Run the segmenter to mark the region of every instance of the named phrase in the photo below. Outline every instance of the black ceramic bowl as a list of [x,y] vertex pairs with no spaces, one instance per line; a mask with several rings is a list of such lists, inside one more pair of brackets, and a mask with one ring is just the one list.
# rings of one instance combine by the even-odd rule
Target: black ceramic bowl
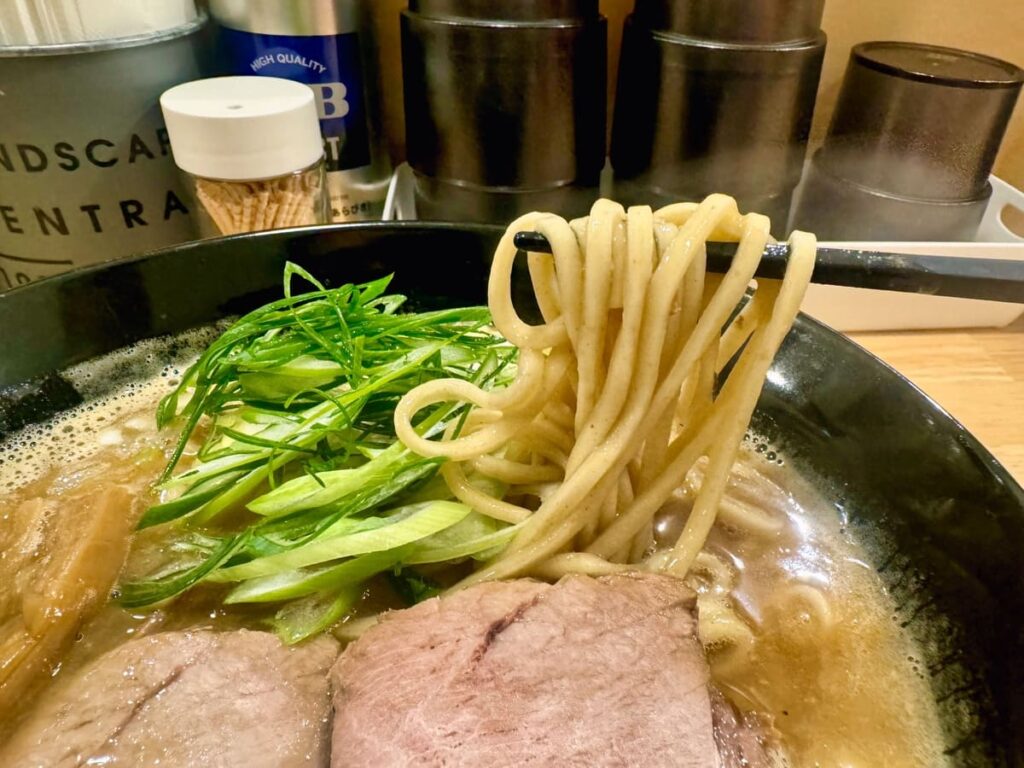
[[[927,671],[947,729],[947,745],[954,764],[968,766],[1024,765],[1024,491],[981,445],[956,422],[899,375],[843,337],[809,319],[801,317],[782,348],[764,390],[754,424],[806,476],[819,483],[855,532],[873,543],[877,567],[895,597],[909,628],[926,650]],[[295,260],[332,285],[395,273],[394,289],[411,296],[419,307],[484,303],[489,258],[500,232],[492,228],[410,223],[350,225],[259,234],[191,244],[126,261],[84,269],[0,295],[0,436],[40,420],[81,400],[60,370],[144,338],[174,333],[252,308],[279,295],[283,261]]]

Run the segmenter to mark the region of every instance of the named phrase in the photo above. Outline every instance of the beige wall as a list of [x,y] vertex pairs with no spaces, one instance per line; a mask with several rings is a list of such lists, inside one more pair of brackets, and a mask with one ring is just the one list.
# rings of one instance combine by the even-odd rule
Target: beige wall
[[[893,39],[926,42],[968,49],[1006,59],[1024,67],[1024,0],[826,0],[824,27],[829,39],[813,134],[820,139],[826,129],[851,46],[863,40]],[[372,0],[384,58],[383,73],[385,80],[385,115],[392,151],[401,158],[404,139],[401,119],[402,105],[398,13],[406,4],[405,0]],[[1024,187],[1024,106],[1019,105],[997,163],[996,172],[1019,188]],[[609,18],[610,44],[610,87],[614,88],[620,34],[623,20],[633,5],[633,0],[601,0],[602,11]]]

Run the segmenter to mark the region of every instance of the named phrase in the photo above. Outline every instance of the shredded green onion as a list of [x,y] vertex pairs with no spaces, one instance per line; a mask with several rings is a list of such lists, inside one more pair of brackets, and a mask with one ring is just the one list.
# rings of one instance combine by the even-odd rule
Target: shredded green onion
[[[328,289],[298,265],[287,264],[284,273],[284,297],[243,316],[214,341],[157,408],[157,425],[181,431],[158,488],[163,498],[141,518],[140,528],[160,527],[166,559],[151,576],[120,585],[120,600],[125,606],[138,607],[162,603],[203,584],[233,583],[223,602],[275,605],[269,622],[286,642],[297,642],[343,619],[357,604],[368,579],[384,573],[407,595],[428,596],[427,580],[404,568],[415,564],[442,563],[489,556],[507,544],[518,528],[490,519],[453,500],[437,474],[440,461],[414,455],[394,437],[393,409],[404,393],[427,380],[455,377],[486,387],[507,384],[514,372],[516,349],[492,332],[487,309],[476,307],[402,313],[405,297],[385,294],[391,278]],[[429,436],[461,423],[465,408],[447,405],[426,412],[416,429]],[[300,278],[314,288],[305,294],[293,289]]]

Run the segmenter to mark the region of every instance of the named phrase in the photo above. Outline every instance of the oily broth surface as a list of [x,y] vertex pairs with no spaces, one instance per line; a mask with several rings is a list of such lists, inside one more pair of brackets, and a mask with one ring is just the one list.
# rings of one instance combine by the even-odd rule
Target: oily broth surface
[[[84,399],[82,404],[58,415],[46,423],[29,426],[0,443],[0,499],[48,475],[59,485],[71,482],[70,478],[61,483],[58,478],[61,471],[87,463],[107,449],[129,453],[143,448],[146,441],[156,440],[155,405],[178,381],[178,377],[218,335],[224,326],[216,325],[168,338],[146,340],[67,370],[62,375]],[[162,437],[162,443],[170,440],[172,435]]]
[[[739,574],[732,601],[756,631],[751,653],[743,663],[726,665],[724,653],[711,649],[713,678],[740,708],[770,714],[795,766],[932,766],[945,764],[936,708],[915,647],[898,625],[900,619],[869,558],[843,528],[831,506],[804,481],[756,440],[746,442],[742,463],[754,471],[754,492],[768,513],[784,522],[780,531],[766,538],[717,525],[708,547]],[[108,481],[112,471],[146,503],[150,485],[165,462],[174,434],[156,434],[153,413],[158,400],[177,382],[178,376],[221,329],[215,328],[169,340],[146,342],[69,371],[66,375],[88,402],[42,425],[28,428],[0,447],[0,526],[5,508],[33,496],[63,497]],[[191,593],[164,610],[130,613],[108,604],[83,626],[73,646],[50,670],[58,686],[71,670],[141,633],[202,626],[224,629],[260,625],[256,613],[220,607],[215,589]],[[813,586],[824,596],[831,618],[825,627],[799,598],[778,599],[793,585]],[[390,604],[389,596],[369,594],[369,604]]]
[[166,462],[174,434],[157,435],[154,418],[155,403],[176,383],[181,370],[214,336],[214,329],[170,339],[144,342],[64,372],[65,376],[86,401],[41,425],[31,425],[0,443],[0,740],[40,687],[63,670],[92,655],[88,651],[93,642],[112,635],[107,629],[95,633],[92,628],[117,625],[126,629],[115,633],[121,643],[135,631],[132,625],[142,622],[104,604],[129,545],[135,522],[151,500],[151,485]]
[[[762,509],[785,524],[773,535],[755,535],[720,524],[715,527],[706,548],[734,568],[738,580],[732,595],[735,607],[754,629],[754,643],[746,659],[729,658],[728,648],[710,651],[713,679],[739,708],[770,714],[793,766],[948,766],[938,712],[919,649],[900,625],[903,620],[872,563],[874,559],[855,539],[826,499],[755,437],[744,443],[741,474],[751,478],[750,494],[760,500]],[[823,597],[827,612],[823,614],[814,592]]]

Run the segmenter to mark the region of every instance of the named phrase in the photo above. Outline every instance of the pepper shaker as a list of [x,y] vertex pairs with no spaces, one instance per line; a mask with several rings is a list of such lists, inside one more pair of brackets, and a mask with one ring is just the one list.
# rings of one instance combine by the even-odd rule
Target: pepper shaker
[[230,74],[280,77],[307,84],[314,91],[326,157],[328,190],[333,222],[380,219],[391,174],[391,164],[385,146],[381,115],[381,91],[378,54],[370,10],[373,0],[210,0],[210,11],[219,25],[219,50]]

